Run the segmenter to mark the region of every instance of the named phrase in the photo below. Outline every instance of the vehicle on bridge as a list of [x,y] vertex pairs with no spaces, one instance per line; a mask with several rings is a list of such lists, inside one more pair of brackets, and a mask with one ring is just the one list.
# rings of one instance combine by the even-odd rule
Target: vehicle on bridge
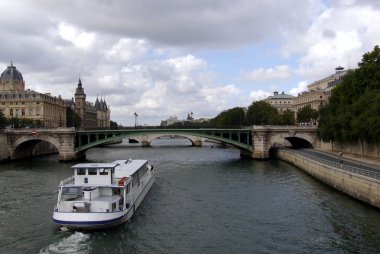
[[149,165],[147,160],[118,160],[111,163],[82,163],[72,166],[74,171],[74,175],[60,182],[57,203],[55,207],[52,219],[58,225],[71,229],[96,229],[112,227],[128,221],[133,215],[150,189],[154,182],[154,173],[153,166]]

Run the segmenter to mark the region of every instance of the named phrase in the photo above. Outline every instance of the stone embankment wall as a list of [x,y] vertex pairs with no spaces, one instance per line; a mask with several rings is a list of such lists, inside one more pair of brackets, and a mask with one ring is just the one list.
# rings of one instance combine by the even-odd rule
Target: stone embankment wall
[[370,158],[376,159],[380,159],[380,147],[378,147],[376,143],[372,144],[369,144],[364,142],[363,145],[359,142],[352,144],[341,144],[337,142],[325,142],[321,141],[319,145],[318,149],[325,151],[334,152],[343,152],[343,154],[351,154],[357,156],[364,156]]
[[4,162],[5,161],[10,160],[10,152],[8,148],[7,141],[5,135],[1,134],[0,135],[0,162]]
[[331,166],[326,165],[308,158],[306,158],[287,150],[278,149],[275,153],[275,156],[280,159],[288,162],[303,170],[312,176],[329,185],[351,196],[374,206],[380,209],[380,180],[368,177],[347,171]]

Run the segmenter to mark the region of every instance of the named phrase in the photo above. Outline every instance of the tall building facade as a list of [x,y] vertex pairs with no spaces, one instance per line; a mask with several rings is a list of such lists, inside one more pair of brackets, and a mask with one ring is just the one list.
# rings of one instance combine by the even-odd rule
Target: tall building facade
[[335,73],[324,78],[314,82],[308,85],[308,91],[313,92],[311,91],[325,90],[329,91],[343,80],[343,77],[347,74],[347,70],[344,70],[344,68],[340,66],[339,66],[335,68]]
[[102,99],[99,101],[98,97],[94,105],[93,103],[86,101],[86,95],[82,84],[81,79],[79,79],[77,88],[74,96],[75,100],[71,102],[67,102],[66,105],[73,108],[76,113],[78,114],[81,119],[81,129],[96,129],[100,128],[105,129],[110,129],[110,109],[107,105],[106,101]]
[[297,112],[304,107],[310,105],[312,109],[318,110],[327,103],[332,89],[338,84],[342,81],[347,72],[344,68],[339,66],[335,68],[335,73],[326,77],[316,81],[307,86],[308,87],[308,91],[299,94],[294,100],[294,104],[293,109],[295,113],[295,116],[297,116]]
[[50,94],[43,94],[29,89],[25,90],[25,83],[22,75],[12,63],[0,76],[0,109],[3,115],[8,118],[12,118],[36,120],[43,124],[44,127],[52,128],[59,127],[66,127],[66,110],[64,100],[59,96],[57,97]]

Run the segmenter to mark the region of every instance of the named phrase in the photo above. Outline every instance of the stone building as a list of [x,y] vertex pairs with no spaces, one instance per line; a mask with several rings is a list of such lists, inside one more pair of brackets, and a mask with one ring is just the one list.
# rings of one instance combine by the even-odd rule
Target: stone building
[[287,109],[292,110],[293,106],[293,101],[295,97],[295,96],[287,94],[286,95],[283,91],[280,95],[277,91],[275,91],[273,96],[269,96],[268,98],[263,101],[265,101],[272,105],[273,107],[277,109],[279,113],[281,113],[287,110]]
[[110,126],[110,111],[106,103],[105,99],[103,100],[102,98],[99,102],[99,99],[97,98],[94,106],[97,113],[97,127],[100,128],[107,128],[107,130]]
[[314,82],[308,86],[308,91],[299,94],[294,100],[293,107],[293,111],[295,112],[295,116],[297,116],[297,112],[302,108],[308,105],[310,105],[312,109],[319,110],[323,105],[327,104],[330,93],[331,95],[331,90],[338,84],[343,81],[343,77],[348,73],[344,68],[339,66],[339,67],[335,68],[335,73],[324,78]]
[[326,90],[331,91],[332,88],[334,87],[343,80],[343,77],[347,74],[347,70],[344,70],[344,68],[339,66],[335,68],[335,73],[324,78],[320,80],[316,81],[311,84],[308,85],[308,91]]
[[316,91],[312,91],[304,92],[298,95],[294,100],[293,111],[295,112],[295,116],[297,116],[297,112],[304,107],[310,105],[312,109],[319,110],[322,106],[326,104],[328,100],[328,94],[323,90],[314,90]]
[[66,106],[71,108],[78,114],[81,119],[81,128],[84,129],[99,129],[97,128],[108,129],[110,126],[110,110],[106,103],[106,101],[102,99],[99,101],[98,97],[94,105],[93,103],[86,101],[86,95],[83,88],[82,84],[81,79],[79,79],[77,88],[74,96],[75,100],[70,101],[66,101]]
[[3,115],[8,118],[13,118],[37,120],[42,123],[44,127],[52,128],[57,127],[66,127],[66,109],[64,101],[60,96],[57,97],[50,94],[43,94],[29,89],[25,90],[25,83],[22,75],[12,63],[1,75],[0,80],[0,109]]

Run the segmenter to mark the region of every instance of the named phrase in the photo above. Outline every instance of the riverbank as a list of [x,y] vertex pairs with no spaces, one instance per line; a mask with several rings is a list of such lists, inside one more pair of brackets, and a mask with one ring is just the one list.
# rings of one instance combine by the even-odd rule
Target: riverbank
[[346,170],[339,168],[339,163],[326,163],[322,161],[317,161],[293,152],[288,149],[277,149],[274,153],[275,157],[290,163],[326,184],[355,198],[378,208],[380,208],[380,174],[375,176],[379,178],[366,176],[357,170]]

